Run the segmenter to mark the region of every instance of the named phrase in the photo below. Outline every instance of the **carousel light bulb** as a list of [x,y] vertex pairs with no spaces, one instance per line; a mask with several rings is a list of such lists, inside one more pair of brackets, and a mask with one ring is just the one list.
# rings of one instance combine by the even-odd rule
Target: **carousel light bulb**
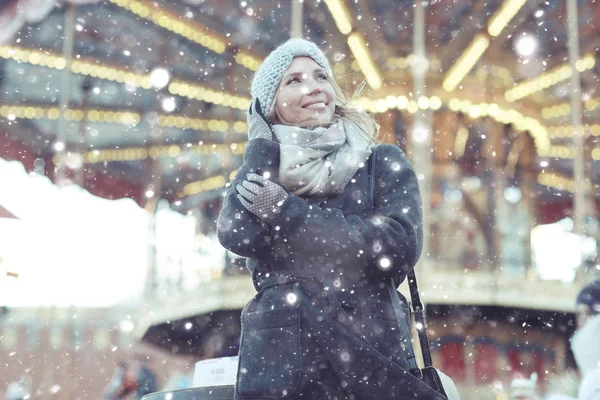
[[418,124],[420,125],[415,126],[412,132],[412,136],[414,141],[417,143],[426,143],[429,138],[430,133],[428,127],[424,125]]
[[169,113],[175,110],[176,106],[176,102],[174,97],[167,97],[162,100],[162,101],[161,105],[164,111]]
[[525,33],[518,36],[515,40],[514,47],[517,54],[522,57],[528,57],[533,55],[537,52],[539,43],[538,39],[533,35],[529,33]]
[[152,86],[157,89],[162,89],[168,84],[171,77],[169,71],[162,67],[157,67],[151,71],[150,76],[150,81]]

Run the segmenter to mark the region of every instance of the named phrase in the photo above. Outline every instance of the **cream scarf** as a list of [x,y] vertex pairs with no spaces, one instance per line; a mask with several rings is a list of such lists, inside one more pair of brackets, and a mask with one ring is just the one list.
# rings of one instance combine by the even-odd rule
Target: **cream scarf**
[[321,127],[310,129],[284,125],[274,125],[273,129],[275,136],[280,143],[280,166],[279,170],[281,184],[289,191],[297,195],[306,197],[314,195],[337,194],[341,193],[360,167],[362,167],[371,154],[370,141],[362,135],[352,123],[344,123],[338,120],[327,128]]

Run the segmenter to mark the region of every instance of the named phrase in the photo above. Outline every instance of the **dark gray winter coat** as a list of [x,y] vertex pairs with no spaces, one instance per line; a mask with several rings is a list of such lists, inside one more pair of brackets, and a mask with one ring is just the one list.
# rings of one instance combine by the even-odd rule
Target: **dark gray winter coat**
[[273,181],[278,183],[279,144],[265,139],[256,139],[248,142],[242,166],[228,190],[218,221],[218,237],[223,246],[245,258],[259,294],[242,311],[242,336],[236,398],[284,398],[293,395],[325,360],[329,368],[334,369],[339,380],[356,392],[362,391],[358,386],[364,386],[366,394],[359,398],[394,398],[388,394],[378,394],[364,382],[376,381],[375,376],[405,388],[416,384],[404,372],[406,363],[390,298],[385,282],[392,276],[400,283],[419,258],[422,246],[422,223],[421,200],[416,176],[404,153],[396,146],[385,144],[377,146],[374,172],[374,205],[370,199],[369,161],[360,169],[341,195],[305,198],[290,194],[271,227],[246,210],[238,200],[234,188],[252,172],[262,174],[269,172]]

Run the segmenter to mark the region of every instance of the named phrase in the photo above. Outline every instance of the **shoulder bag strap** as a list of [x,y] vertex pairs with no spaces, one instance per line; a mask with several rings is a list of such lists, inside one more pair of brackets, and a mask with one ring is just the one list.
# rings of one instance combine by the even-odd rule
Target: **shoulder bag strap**
[[409,371],[414,376],[421,378],[422,374],[420,369],[417,363],[416,358],[412,344],[410,331],[406,319],[400,300],[394,280],[390,276],[388,283],[388,288],[399,330],[402,338],[400,344],[406,357]]
[[427,329],[423,306],[421,302],[415,273],[413,268],[408,274],[408,284],[411,296],[413,311],[415,318],[416,326],[423,357],[424,367],[431,367],[432,363],[431,350],[427,335]]
[[369,161],[368,171],[369,181],[369,190],[371,204],[374,209],[375,206],[374,202],[375,198],[374,194],[375,180],[375,172],[376,156],[377,146],[371,147],[372,152]]

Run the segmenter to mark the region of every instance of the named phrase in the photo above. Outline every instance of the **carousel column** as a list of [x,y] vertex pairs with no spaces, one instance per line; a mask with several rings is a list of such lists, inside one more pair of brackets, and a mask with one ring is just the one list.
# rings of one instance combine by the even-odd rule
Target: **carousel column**
[[[419,266],[415,270],[421,283],[421,288],[428,286],[422,279],[431,275],[427,272],[430,268],[430,217],[431,203],[430,199],[431,173],[431,122],[429,112],[420,109],[413,115],[412,127],[409,141],[410,158],[417,176],[422,199],[423,219],[423,246]],[[414,98],[419,102],[420,98],[425,98],[425,74],[428,64],[425,51],[425,17],[424,2],[416,0],[414,7],[414,16],[413,41],[414,61],[412,65],[413,85]],[[422,362],[422,349],[418,340],[413,340],[414,349],[418,359]],[[413,332],[413,339],[419,336]],[[416,329],[423,329],[418,327],[414,324]]]
[[[461,127],[456,113],[446,109],[442,111],[438,111],[433,121],[434,130],[436,137],[433,155],[433,166],[432,177],[451,187],[460,187],[459,177],[461,172],[454,161],[456,154],[455,144],[457,133]],[[431,198],[432,206],[436,208],[436,213],[432,213],[430,221],[431,233],[430,249],[432,265],[443,265],[447,266],[450,262],[455,263],[458,259],[449,251],[456,247],[457,219],[449,219],[447,209],[454,206],[443,198],[445,192],[441,189],[436,193],[432,194]]]
[[162,93],[163,89],[167,87],[171,78],[169,71],[163,67],[155,67],[150,74],[150,81],[156,93],[156,99],[154,108],[146,117],[146,121],[149,126],[149,134],[150,138],[149,142],[155,144],[150,149],[148,158],[146,159],[145,168],[148,178],[148,183],[145,194],[146,200],[144,207],[148,214],[148,271],[145,289],[145,300],[150,301],[155,297],[157,285],[157,258],[156,235],[156,213],[162,189],[162,176],[161,159],[162,153],[159,149],[162,144],[163,138],[163,130],[160,124],[160,117],[158,112],[161,108],[161,101],[165,99]]
[[[580,73],[577,67],[577,63],[580,57],[579,44],[578,17],[577,0],[566,0],[567,12],[568,45],[569,53],[569,61],[571,68],[571,77],[570,81],[571,93],[571,120],[573,132],[573,144],[575,149],[574,166],[574,179],[575,183],[574,200],[574,233],[579,236],[580,254],[583,255],[583,244],[582,237],[585,233],[585,229],[584,222],[586,214],[584,157],[584,130],[582,125],[581,104],[582,100],[581,89]],[[581,272],[583,265],[579,265],[579,272]],[[584,274],[579,273],[578,275],[583,278]]]
[[77,152],[78,156],[78,161],[75,176],[75,183],[81,187],[84,187],[85,181],[85,160],[84,155],[87,149],[87,131],[86,133],[89,104],[89,94],[91,87],[91,79],[89,76],[85,76],[81,87],[82,93],[82,109],[83,115],[78,127],[79,139]]
[[536,183],[538,171],[536,161],[537,156],[535,143],[531,137],[527,132],[523,132],[523,137],[525,142],[520,161],[520,177],[522,197],[527,217],[526,220],[527,224],[525,228],[528,233],[523,243],[524,249],[524,262],[526,275],[528,279],[535,279],[535,270],[532,266],[531,257],[531,241],[529,233],[537,223],[535,206],[537,202],[536,197],[536,193],[534,186]]
[[156,214],[161,186],[160,159],[160,155],[157,155],[155,160],[151,155],[146,161],[145,169],[147,173],[149,183],[145,193],[146,201],[144,208],[148,214],[148,271],[145,289],[145,300],[149,301],[155,298],[157,286],[157,259],[156,236]]
[[291,37],[301,37],[303,33],[303,0],[292,0],[291,11]]
[[[421,267],[416,269],[417,273],[425,277],[429,275],[425,271],[429,269],[430,224],[431,170],[431,150],[432,143],[431,114],[426,110],[419,109],[413,116],[412,129],[409,142],[411,161],[418,178],[421,192],[423,208],[423,247],[421,257]],[[414,62],[412,68],[414,98],[418,101],[426,96],[425,74],[428,66],[425,49],[425,6],[422,1],[416,0],[414,7],[414,19],[413,40]]]
[[66,146],[68,135],[67,129],[66,112],[69,106],[70,95],[71,91],[71,70],[73,50],[73,42],[75,31],[75,6],[68,2],[65,5],[65,17],[63,33],[64,38],[63,43],[63,55],[65,59],[65,65],[62,72],[60,96],[59,111],[58,129],[54,146],[56,152],[55,177],[55,181],[59,184],[65,183],[66,179],[66,155],[68,155]]
[[487,201],[488,207],[487,212],[488,226],[491,228],[488,255],[488,260],[493,271],[498,271],[501,235],[497,228],[498,224],[498,209],[503,200],[503,194],[505,185],[502,164],[504,153],[503,139],[504,133],[504,126],[489,118],[486,121],[487,132],[488,136],[485,142],[484,149],[486,168],[486,177],[492,181],[488,185]]

